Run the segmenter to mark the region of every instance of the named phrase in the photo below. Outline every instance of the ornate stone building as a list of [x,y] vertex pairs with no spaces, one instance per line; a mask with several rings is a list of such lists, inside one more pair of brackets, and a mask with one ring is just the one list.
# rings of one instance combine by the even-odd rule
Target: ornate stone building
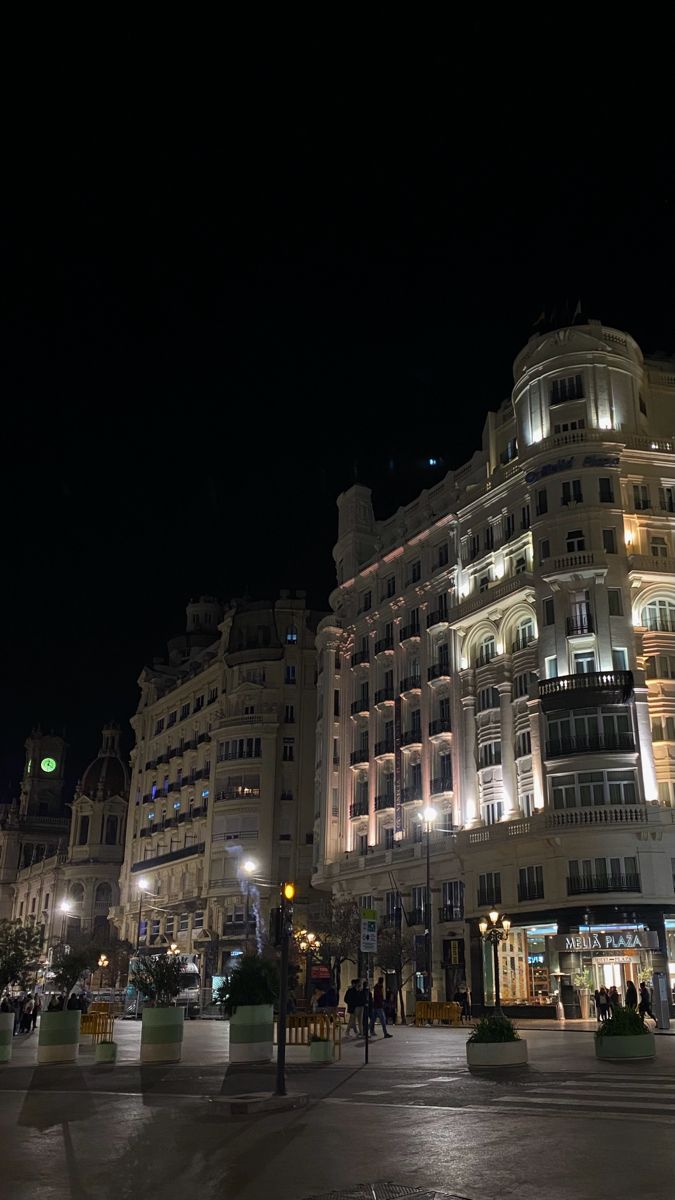
[[[329,616],[318,627],[319,701],[314,884],[379,907],[383,922],[399,920],[416,945],[419,987],[426,987],[424,931],[432,930],[433,994],[445,997],[466,977],[477,999],[493,997],[492,961],[481,945],[477,920],[492,905],[511,917],[511,933],[499,955],[503,997],[534,1006],[587,970],[595,985],[675,963],[675,447],[675,374],[672,362],[646,360],[630,335],[585,319],[573,326],[533,337],[515,360],[513,395],[486,420],[481,447],[471,460],[386,520],[375,520],[369,489],[356,485],[338,499],[337,583]],[[648,929],[649,950],[605,956],[560,954],[562,935],[588,927]],[[430,805],[431,906],[426,889],[426,825],[423,810]]]

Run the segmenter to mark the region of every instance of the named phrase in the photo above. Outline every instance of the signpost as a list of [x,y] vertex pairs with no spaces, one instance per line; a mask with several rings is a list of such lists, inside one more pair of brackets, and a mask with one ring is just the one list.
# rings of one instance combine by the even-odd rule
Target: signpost
[[364,1062],[368,1065],[369,1057],[369,1046],[370,1002],[370,990],[371,956],[377,952],[377,912],[373,909],[361,909],[361,942],[360,946],[361,952],[366,956],[366,1003],[363,1010],[364,1030]]

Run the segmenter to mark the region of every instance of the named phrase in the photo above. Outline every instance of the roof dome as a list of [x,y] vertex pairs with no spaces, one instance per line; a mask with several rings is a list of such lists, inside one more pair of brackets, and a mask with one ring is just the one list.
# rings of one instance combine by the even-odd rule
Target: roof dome
[[105,799],[114,795],[126,796],[129,786],[129,774],[127,766],[120,756],[119,745],[120,730],[117,725],[110,723],[102,729],[102,743],[97,758],[93,760],[85,770],[79,785],[79,793],[87,795],[91,799]]

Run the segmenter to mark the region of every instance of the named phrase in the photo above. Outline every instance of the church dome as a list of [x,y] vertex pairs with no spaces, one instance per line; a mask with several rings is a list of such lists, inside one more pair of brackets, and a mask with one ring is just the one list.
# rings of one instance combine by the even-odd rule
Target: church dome
[[108,724],[102,730],[102,744],[97,756],[85,770],[79,785],[79,792],[93,799],[106,799],[114,795],[126,796],[129,788],[129,774],[127,766],[120,755],[119,744],[120,730],[115,724]]

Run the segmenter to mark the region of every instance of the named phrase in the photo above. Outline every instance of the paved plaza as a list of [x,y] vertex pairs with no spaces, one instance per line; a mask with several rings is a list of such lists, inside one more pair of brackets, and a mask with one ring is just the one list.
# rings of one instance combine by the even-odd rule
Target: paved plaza
[[628,1065],[601,1063],[594,1058],[592,1034],[584,1030],[527,1029],[530,1067],[502,1073],[469,1074],[465,1060],[466,1031],[443,1028],[395,1028],[393,1040],[371,1043],[369,1066],[363,1066],[363,1042],[345,1045],[342,1062],[328,1067],[310,1066],[304,1048],[289,1053],[288,1090],[309,1093],[309,1107],[294,1112],[246,1117],[230,1117],[218,1102],[227,1063],[228,1022],[187,1023],[182,1064],[141,1068],[138,1060],[140,1029],[134,1022],[119,1022],[116,1029],[120,1057],[116,1068],[95,1067],[91,1052],[82,1052],[77,1067],[37,1067],[35,1036],[16,1045],[13,1064],[0,1068],[2,1163],[0,1196],[13,1200],[109,1200],[138,1200],[138,1196],[238,1200],[300,1200],[339,1194],[388,1195],[384,1186],[359,1194],[357,1184],[391,1184],[391,1198],[425,1188],[478,1200],[517,1195],[519,1200],[594,1200],[601,1194],[650,1200],[671,1195],[675,1176],[675,1037],[658,1036],[656,1060]]

